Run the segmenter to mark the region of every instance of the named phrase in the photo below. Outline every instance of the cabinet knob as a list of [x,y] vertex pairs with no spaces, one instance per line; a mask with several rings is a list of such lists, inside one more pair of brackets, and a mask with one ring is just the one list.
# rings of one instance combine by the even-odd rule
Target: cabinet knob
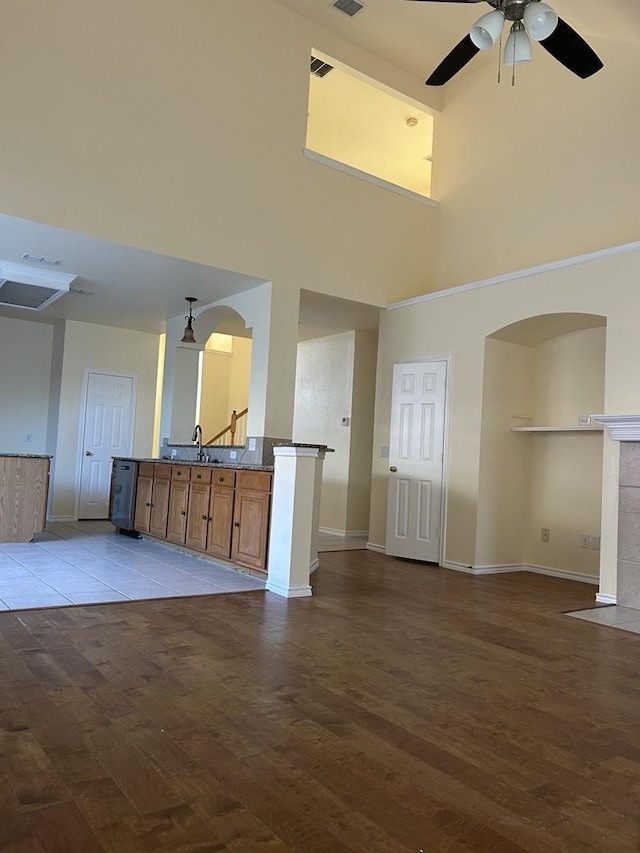
[[209,517],[205,514],[202,515],[202,520],[206,520],[205,521],[209,520]]
[[196,477],[197,479],[201,479],[202,477],[202,475],[201,474],[197,474]]
[[149,506],[150,508],[151,504],[150,502],[146,502],[145,504],[148,508]]
[[219,482],[224,482],[224,478],[223,476],[219,476],[218,479]]
[[240,525],[241,524],[237,521],[234,522],[234,527],[239,527]]
[[181,513],[182,516],[186,516],[186,510],[182,510]]

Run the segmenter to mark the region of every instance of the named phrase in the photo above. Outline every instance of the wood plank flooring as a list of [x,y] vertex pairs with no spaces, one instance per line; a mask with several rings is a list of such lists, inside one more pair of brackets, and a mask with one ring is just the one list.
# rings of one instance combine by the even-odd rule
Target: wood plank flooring
[[260,853],[424,853],[600,851],[623,853],[640,850],[640,637],[563,616],[593,603],[594,587],[525,573],[478,578],[363,551],[323,554],[311,599],[288,601],[261,592],[8,613],[0,613],[0,852],[5,853],[212,853],[217,850]]

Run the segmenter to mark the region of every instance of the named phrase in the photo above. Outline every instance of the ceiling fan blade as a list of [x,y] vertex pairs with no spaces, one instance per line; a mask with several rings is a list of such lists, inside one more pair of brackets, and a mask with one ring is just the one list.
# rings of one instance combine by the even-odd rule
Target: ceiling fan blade
[[479,48],[472,42],[471,37],[467,34],[463,40],[456,45],[450,53],[445,58],[426,81],[426,85],[435,86],[440,86],[445,84],[456,74],[479,52]]
[[472,3],[485,2],[485,0],[413,0],[414,3],[419,1],[424,2],[446,2],[467,3]]
[[557,27],[549,37],[539,42],[552,56],[567,68],[581,78],[586,79],[603,68],[604,64],[584,39],[563,20],[559,18]]

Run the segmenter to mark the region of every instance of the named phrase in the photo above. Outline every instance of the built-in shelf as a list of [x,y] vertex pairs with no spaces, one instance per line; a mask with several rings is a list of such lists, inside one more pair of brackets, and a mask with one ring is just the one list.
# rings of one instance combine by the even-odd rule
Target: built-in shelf
[[511,431],[518,432],[524,432],[528,433],[537,432],[586,432],[590,431],[597,432],[603,432],[604,427],[600,425],[576,425],[572,426],[531,426],[511,427]]

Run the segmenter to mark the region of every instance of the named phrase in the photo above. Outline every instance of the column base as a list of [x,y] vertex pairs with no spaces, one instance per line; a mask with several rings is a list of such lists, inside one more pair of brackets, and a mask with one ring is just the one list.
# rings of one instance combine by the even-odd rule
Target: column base
[[288,587],[288,588],[279,586],[271,581],[267,581],[266,590],[286,598],[291,598],[308,597],[312,596],[312,586]]

